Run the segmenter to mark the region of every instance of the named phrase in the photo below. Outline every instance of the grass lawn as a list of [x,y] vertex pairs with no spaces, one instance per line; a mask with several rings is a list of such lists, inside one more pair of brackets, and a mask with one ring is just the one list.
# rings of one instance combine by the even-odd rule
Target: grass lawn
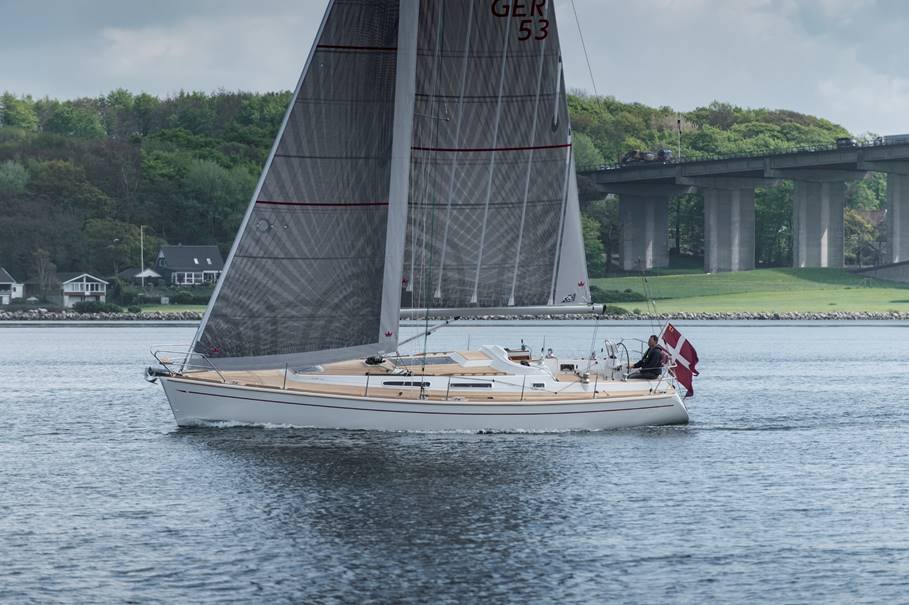
[[[909,285],[866,278],[839,269],[763,269],[737,273],[661,275],[647,277],[647,282],[659,312],[758,312],[909,311]],[[641,277],[595,278],[591,283],[605,290],[630,290],[644,294],[644,285]],[[646,302],[617,303],[624,308],[646,310]]]
[[206,307],[205,305],[142,305],[142,312],[197,312],[201,313],[205,311]]

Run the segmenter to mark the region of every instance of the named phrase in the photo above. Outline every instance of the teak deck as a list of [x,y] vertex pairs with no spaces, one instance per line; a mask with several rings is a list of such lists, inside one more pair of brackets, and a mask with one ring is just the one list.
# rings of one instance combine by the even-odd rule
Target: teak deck
[[[324,394],[411,400],[421,399],[419,387],[393,388],[381,386],[358,387],[341,385],[315,384],[301,384],[289,380],[285,387],[282,372],[277,375],[265,375],[257,372],[254,377],[244,372],[222,372],[226,381],[231,384],[290,391],[298,393]],[[597,399],[607,401],[612,399],[640,397],[652,395],[649,390],[613,392],[598,389],[595,393],[560,393],[528,389],[523,393],[499,393],[480,396],[474,391],[450,390],[447,395],[444,390],[426,389],[424,400],[439,401],[468,401],[474,403],[512,402],[523,401],[568,401]],[[212,372],[194,372],[180,377],[187,379],[222,384],[220,377]],[[242,377],[251,378],[254,380],[246,380]]]
[[[390,387],[379,384],[364,386],[304,383],[297,381],[296,376],[306,376],[307,372],[291,375],[282,370],[261,370],[257,371],[197,371],[181,376],[187,379],[218,383],[224,382],[245,386],[292,391],[296,393],[304,393],[411,400],[421,399],[420,387]],[[611,381],[600,381],[600,387],[594,392],[571,392],[545,391],[528,387],[519,392],[478,393],[475,389],[426,389],[423,394],[423,400],[440,401],[468,401],[474,403],[514,402],[521,401],[568,401],[597,399],[606,401],[618,398],[641,397],[653,394],[647,389],[610,393],[607,389]],[[452,376],[479,377],[508,375],[489,365],[465,367],[455,362],[451,363],[408,366],[411,374],[394,374],[396,367],[391,359],[379,365],[368,365],[362,359],[323,364],[320,372],[312,372],[314,376],[363,375],[381,377],[398,377],[418,382],[421,376]],[[556,380],[564,384],[566,388],[580,380],[576,374],[565,374],[557,375]],[[473,351],[459,354],[470,361],[492,360],[482,352]],[[512,375],[514,380],[524,381],[522,377]],[[432,355],[437,358],[447,355]],[[408,359],[419,359],[418,355]]]

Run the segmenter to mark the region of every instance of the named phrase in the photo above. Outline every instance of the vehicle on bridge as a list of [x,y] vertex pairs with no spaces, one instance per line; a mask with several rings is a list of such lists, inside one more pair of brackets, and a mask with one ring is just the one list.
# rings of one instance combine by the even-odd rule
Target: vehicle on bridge
[[841,137],[836,139],[836,147],[839,149],[845,149],[852,148],[860,146],[858,142],[855,138],[850,137]]
[[671,163],[673,159],[673,153],[671,149],[661,149],[657,152],[649,151],[630,150],[623,155],[620,160],[620,165],[625,165],[641,163],[659,163],[664,164]]
[[877,137],[874,141],[875,145],[909,144],[909,134],[898,134],[896,135],[886,135]]

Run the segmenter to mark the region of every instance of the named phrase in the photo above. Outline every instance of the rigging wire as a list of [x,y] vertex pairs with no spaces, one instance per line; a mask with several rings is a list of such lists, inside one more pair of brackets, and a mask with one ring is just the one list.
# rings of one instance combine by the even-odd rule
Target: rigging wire
[[599,98],[597,87],[585,41],[583,35],[580,21],[574,0],[571,0],[571,5],[578,31],[580,40],[584,54],[595,97]]
[[650,285],[643,267],[641,269],[641,276],[643,287],[643,293],[647,300],[647,311],[650,316],[649,322],[652,334],[657,334],[657,329],[659,326],[657,316],[657,308]]
[[589,374],[595,358],[596,356],[596,345],[598,332],[600,324],[601,314],[597,313],[595,320],[595,325],[592,338],[591,345],[591,353],[588,360],[588,363],[586,372]]
[[[577,9],[575,4],[575,0],[570,1],[576,24],[589,75],[594,91],[595,98],[599,99],[599,95],[593,70],[583,33],[582,28]],[[641,272],[644,294],[647,299],[648,306],[647,309],[650,315],[650,325],[652,333],[656,333],[659,326],[657,316],[657,311],[656,304],[645,273],[642,266]],[[679,152],[680,157],[682,152]]]

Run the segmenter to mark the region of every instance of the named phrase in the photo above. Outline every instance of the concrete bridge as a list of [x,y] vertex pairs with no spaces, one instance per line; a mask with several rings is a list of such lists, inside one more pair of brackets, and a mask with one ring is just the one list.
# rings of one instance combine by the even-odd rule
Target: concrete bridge
[[805,150],[755,156],[683,161],[664,164],[641,163],[583,172],[603,193],[618,194],[623,233],[622,260],[624,270],[648,269],[668,266],[667,228],[669,200],[675,196],[697,190],[703,194],[705,219],[705,272],[751,270],[755,265],[755,235],[754,188],[776,185],[781,179],[794,181],[793,212],[793,263],[795,267],[842,267],[844,263],[844,204],[847,182],[864,178],[867,172],[887,173],[887,194],[888,262],[895,263],[909,260],[909,141],[896,144],[880,144],[852,147]]

